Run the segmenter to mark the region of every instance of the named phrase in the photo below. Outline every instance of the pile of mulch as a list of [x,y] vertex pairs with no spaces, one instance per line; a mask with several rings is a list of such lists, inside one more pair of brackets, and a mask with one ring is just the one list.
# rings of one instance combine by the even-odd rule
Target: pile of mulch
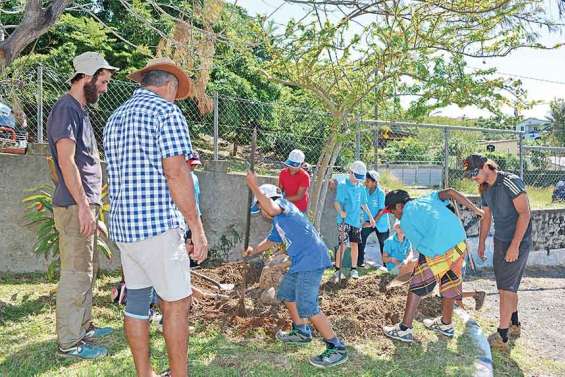
[[[259,299],[263,290],[258,287],[261,265],[255,265],[246,268],[243,263],[232,263],[213,268],[201,269],[200,272],[223,283],[231,283],[237,285],[230,294],[228,299],[214,298],[195,301],[192,308],[193,320],[199,320],[204,326],[215,325],[226,335],[234,338],[245,338],[261,336],[273,337],[279,329],[289,329],[291,324],[287,311],[283,304],[273,305],[262,304]],[[397,323],[402,319],[407,293],[407,286],[395,288],[387,291],[385,287],[392,278],[389,274],[380,275],[376,273],[363,276],[359,280],[347,279],[336,285],[325,281],[320,288],[320,305],[338,335],[348,341],[370,338],[382,335],[382,326]],[[441,304],[439,298],[429,297],[420,302],[418,317],[431,317],[441,314]],[[242,310],[239,294],[241,290],[242,272],[247,269],[248,282],[245,299],[245,311]],[[204,284],[200,278],[192,277],[197,285]]]

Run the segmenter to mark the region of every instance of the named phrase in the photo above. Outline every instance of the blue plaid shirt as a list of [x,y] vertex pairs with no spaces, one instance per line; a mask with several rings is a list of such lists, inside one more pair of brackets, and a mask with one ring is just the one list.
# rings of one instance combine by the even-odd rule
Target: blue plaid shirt
[[180,109],[173,103],[167,101],[158,95],[148,90],[141,88],[134,91],[132,96],[111,115],[104,130],[104,148],[107,164],[110,207],[109,219],[110,237],[116,242],[134,242],[152,237],[174,228],[185,228],[185,222],[180,212],[173,202],[163,170],[162,159],[182,155],[188,157],[191,153],[192,149],[187,122]]

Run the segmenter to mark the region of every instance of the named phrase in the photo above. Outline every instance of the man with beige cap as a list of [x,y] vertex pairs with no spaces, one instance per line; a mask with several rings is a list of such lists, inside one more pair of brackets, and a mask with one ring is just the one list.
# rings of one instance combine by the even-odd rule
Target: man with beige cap
[[99,96],[107,91],[108,84],[112,75],[117,69],[109,64],[100,54],[93,52],[86,52],[73,59],[74,72],[70,79],[71,90],[61,97],[54,105],[49,115],[47,125],[48,142],[58,179],[53,196],[53,208],[55,224],[59,234],[59,244],[61,269],[56,301],[56,324],[59,352],[63,356],[93,359],[104,356],[108,349],[90,343],[91,340],[110,334],[113,329],[95,327],[92,322],[92,292],[98,268],[98,255],[95,243],[96,222],[97,212],[101,204],[102,174],[98,148],[87,110],[87,105],[96,103]]
[[149,358],[149,311],[153,289],[157,292],[163,316],[163,331],[167,348],[170,370],[162,374],[177,377],[187,376],[188,315],[192,294],[187,246],[182,237],[187,224],[192,232],[191,258],[201,263],[207,256],[207,242],[196,205],[194,183],[185,161],[190,158],[193,152],[186,119],[174,101],[187,98],[192,90],[191,80],[184,71],[168,58],[151,60],[144,68],[129,75],[129,78],[141,84],[131,97],[112,114],[104,131],[104,146],[108,172],[110,207],[109,223],[110,237],[118,244],[128,295],[124,320],[125,332],[133,357],[138,377],[155,377]]

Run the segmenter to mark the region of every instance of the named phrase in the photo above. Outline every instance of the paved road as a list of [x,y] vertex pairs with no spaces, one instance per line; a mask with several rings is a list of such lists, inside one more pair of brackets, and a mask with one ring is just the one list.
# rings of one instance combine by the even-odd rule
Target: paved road
[[[526,343],[530,349],[546,359],[565,361],[565,266],[558,267],[528,268],[522,281],[519,292],[519,313],[522,324],[522,337],[520,341]],[[495,287],[494,274],[490,272],[482,272],[477,276],[467,276],[464,290],[481,289],[487,291],[487,298],[484,307],[481,311],[481,317],[497,319],[498,315],[499,296]]]

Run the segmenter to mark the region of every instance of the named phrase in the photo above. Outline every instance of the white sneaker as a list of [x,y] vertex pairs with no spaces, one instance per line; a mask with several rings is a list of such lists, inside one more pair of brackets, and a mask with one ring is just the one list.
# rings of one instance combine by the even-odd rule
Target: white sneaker
[[392,326],[383,326],[384,335],[390,338],[404,342],[409,343],[413,342],[413,338],[412,329],[408,328],[403,331],[400,327],[400,323]]
[[433,330],[445,336],[449,337],[453,337],[454,335],[454,328],[452,323],[447,325],[443,324],[441,316],[433,319],[424,319],[423,323],[426,328]]
[[356,269],[352,269],[350,274],[351,278],[356,279],[360,278],[359,277],[359,274],[357,270]]
[[[330,280],[333,284],[335,284],[339,283],[340,279],[340,271],[335,271]],[[342,278],[344,277],[342,276],[341,276]]]

